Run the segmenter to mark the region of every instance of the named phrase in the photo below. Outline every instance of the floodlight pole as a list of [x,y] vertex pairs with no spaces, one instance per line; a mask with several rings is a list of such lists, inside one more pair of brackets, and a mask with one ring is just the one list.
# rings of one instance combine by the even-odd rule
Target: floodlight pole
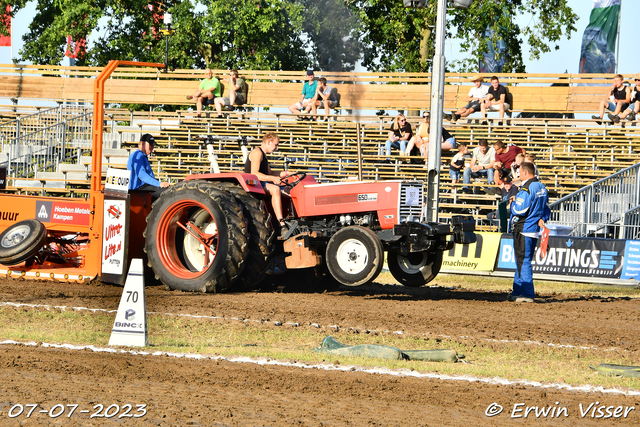
[[443,116],[444,94],[445,61],[444,54],[446,15],[447,0],[438,0],[435,43],[435,54],[433,58],[432,67],[431,86],[429,148],[427,186],[427,198],[425,210],[425,214],[427,222],[438,222],[439,177],[440,173],[442,126]]

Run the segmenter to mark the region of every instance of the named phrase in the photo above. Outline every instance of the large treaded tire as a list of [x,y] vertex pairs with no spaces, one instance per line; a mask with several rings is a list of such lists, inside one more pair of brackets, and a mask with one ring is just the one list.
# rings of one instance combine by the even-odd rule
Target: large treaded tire
[[36,219],[27,219],[14,224],[3,231],[0,235],[0,264],[10,266],[19,264],[27,260],[37,253],[46,242],[47,234],[46,226]]
[[218,187],[229,192],[236,198],[243,208],[243,213],[247,224],[249,236],[249,251],[247,261],[244,269],[232,286],[232,291],[250,291],[256,289],[265,276],[268,267],[275,248],[274,242],[275,234],[271,220],[271,215],[267,210],[265,202],[244,191],[240,186],[229,182],[212,182]]
[[409,287],[418,287],[423,286],[433,280],[439,272],[442,264],[443,256],[443,251],[431,252],[421,252],[411,253],[406,256],[404,256],[399,253],[391,251],[387,253],[387,262],[389,270],[394,278],[400,283]]
[[[228,290],[242,271],[249,251],[248,234],[242,208],[231,194],[206,181],[190,180],[169,187],[155,203],[147,219],[147,226],[144,233],[145,241],[145,252],[148,258],[148,264],[154,271],[155,277],[171,289],[198,292],[220,292]],[[212,259],[201,243],[177,224],[186,226],[188,222],[201,233],[215,236],[209,247],[216,252]]]
[[327,245],[325,256],[327,267],[332,276],[339,282],[348,286],[359,286],[372,282],[381,272],[384,260],[384,253],[382,245],[377,235],[368,228],[359,226],[350,226],[340,230],[332,236]]

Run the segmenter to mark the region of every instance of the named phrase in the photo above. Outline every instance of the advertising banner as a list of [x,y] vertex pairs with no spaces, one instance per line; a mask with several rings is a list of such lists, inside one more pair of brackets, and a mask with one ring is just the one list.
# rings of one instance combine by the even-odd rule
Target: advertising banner
[[493,271],[501,237],[500,233],[484,232],[476,232],[477,239],[476,243],[470,244],[457,244],[449,252],[444,252],[442,266],[442,270],[452,271],[456,270],[475,271]]
[[87,203],[63,202],[59,201],[50,201],[36,200],[35,218],[42,222],[88,226],[90,222],[90,205]]
[[120,275],[124,273],[123,269],[125,264],[124,251],[126,244],[125,240],[126,222],[126,210],[127,208],[126,199],[104,200],[104,225],[103,242],[102,273]]
[[636,240],[631,240],[626,242],[626,246],[625,250],[623,267],[621,277],[621,279],[633,279],[640,280],[640,241]]
[[[590,238],[578,238],[570,236],[551,236],[549,242],[546,257],[541,257],[538,243],[532,265],[534,274],[607,278],[620,278],[622,273],[625,254],[626,240],[621,240]],[[515,253],[513,247],[513,238],[511,234],[503,234],[500,243],[500,248],[496,271],[514,271],[516,267],[515,260]],[[640,263],[640,251],[638,257]]]

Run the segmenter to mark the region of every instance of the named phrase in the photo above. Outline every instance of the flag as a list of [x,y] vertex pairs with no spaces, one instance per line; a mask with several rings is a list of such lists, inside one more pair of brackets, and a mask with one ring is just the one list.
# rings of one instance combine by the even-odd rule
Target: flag
[[7,4],[6,13],[0,16],[0,21],[8,28],[9,36],[0,35],[0,46],[11,46],[11,15],[10,17],[11,6]]
[[593,8],[590,15],[590,19],[583,35],[579,67],[579,73],[614,73],[616,68],[616,60],[615,56],[618,25],[621,0],[593,0]]
[[[484,54],[483,59],[479,63],[479,73],[501,73],[505,64],[506,50],[507,46],[503,39],[499,36],[496,36],[491,28],[487,27],[484,34],[488,47],[488,51]],[[493,38],[496,38],[495,47],[494,46]]]
[[67,35],[67,47],[65,52],[65,56],[74,59],[78,58],[82,58],[86,52],[86,39],[82,38],[77,41],[74,41],[71,35]]

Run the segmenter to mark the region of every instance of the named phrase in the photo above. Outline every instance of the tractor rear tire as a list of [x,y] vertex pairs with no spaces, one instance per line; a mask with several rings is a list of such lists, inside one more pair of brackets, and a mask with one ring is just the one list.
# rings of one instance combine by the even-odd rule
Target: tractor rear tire
[[46,242],[47,234],[46,226],[36,219],[27,219],[14,224],[3,231],[0,235],[0,264],[10,266],[19,264],[27,260],[36,254]]
[[216,186],[231,193],[236,198],[243,208],[243,212],[247,225],[249,236],[249,251],[247,261],[244,269],[232,286],[232,291],[250,291],[256,289],[265,276],[275,248],[274,242],[275,234],[271,220],[271,215],[266,208],[265,202],[244,191],[241,187],[233,183],[221,182],[212,182]]
[[[211,183],[199,180],[187,180],[168,188],[154,204],[147,218],[147,226],[144,233],[145,241],[145,252],[148,258],[148,265],[153,269],[156,278],[169,288],[184,291],[217,293],[228,290],[242,271],[248,254],[248,234],[241,206],[231,194],[218,188]],[[206,245],[201,239],[210,239]]]
[[411,253],[405,256],[397,252],[389,252],[387,255],[387,262],[389,270],[394,278],[400,283],[409,287],[418,287],[423,286],[433,280],[439,272],[442,264],[443,256],[443,251],[431,252],[419,252]]
[[381,272],[384,260],[384,253],[381,242],[375,233],[367,228],[359,226],[350,226],[340,230],[332,236],[327,245],[326,252],[326,261],[329,272],[339,282],[348,286],[359,286],[372,282]]

